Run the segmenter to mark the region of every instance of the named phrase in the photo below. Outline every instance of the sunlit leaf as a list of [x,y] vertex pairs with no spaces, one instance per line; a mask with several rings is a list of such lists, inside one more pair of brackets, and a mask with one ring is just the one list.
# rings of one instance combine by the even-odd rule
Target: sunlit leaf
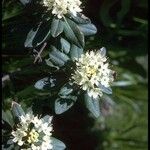
[[52,51],[49,53],[49,57],[52,62],[54,62],[55,65],[62,66],[69,60],[69,57],[65,54],[56,49],[54,46],[51,46]]
[[67,99],[63,98],[59,98],[55,100],[55,113],[57,114],[61,114],[65,112],[73,106],[76,101],[77,98],[73,96],[67,96],[70,98]]
[[48,78],[50,77],[46,77],[36,82],[34,86],[36,88],[40,90],[45,88],[44,87],[46,88],[47,87],[51,88],[55,86],[55,83],[56,79]]
[[20,2],[24,5],[26,5],[30,3],[32,1],[30,0],[20,0]]
[[84,97],[86,105],[86,106],[90,112],[94,115],[94,117],[98,118],[100,116],[100,112],[99,99],[94,99],[88,96],[87,92]]
[[80,31],[86,36],[93,35],[97,33],[97,27],[96,29],[95,25],[91,24],[81,24],[80,26],[79,24]]
[[79,46],[77,46],[73,44],[71,45],[70,56],[72,60],[75,60],[75,58],[80,58],[81,54],[83,53],[83,49],[78,47]]
[[67,18],[63,18],[65,19],[64,28],[64,32],[67,39],[71,42],[80,47],[83,47],[85,43],[84,40],[84,36],[82,32],[80,30],[77,24],[69,19]]
[[75,16],[72,14],[69,15],[72,20],[79,24],[86,24],[91,23],[90,19],[83,14],[81,13],[77,13],[77,16]]
[[66,148],[65,144],[61,141],[53,137],[51,137],[52,144],[53,146],[53,150],[64,150]]
[[23,115],[24,117],[25,113],[23,109],[22,109],[21,105],[17,104],[19,103],[13,102],[12,103],[12,111],[15,117],[19,117],[18,118]]
[[61,50],[65,52],[67,54],[68,54],[70,50],[70,46],[71,47],[69,42],[63,38],[60,39],[61,45]]
[[51,25],[51,35],[54,37],[56,37],[63,32],[63,25],[64,25],[62,20],[54,18],[53,19]]

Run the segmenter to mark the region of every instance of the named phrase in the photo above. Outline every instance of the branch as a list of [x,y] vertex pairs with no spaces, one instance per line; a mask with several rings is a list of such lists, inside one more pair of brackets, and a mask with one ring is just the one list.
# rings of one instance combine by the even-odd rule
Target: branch
[[42,62],[41,54],[46,46],[48,44],[45,42],[39,52],[34,49],[34,53],[35,52],[38,54],[36,55],[35,56],[34,65],[37,61],[38,59],[38,62]]

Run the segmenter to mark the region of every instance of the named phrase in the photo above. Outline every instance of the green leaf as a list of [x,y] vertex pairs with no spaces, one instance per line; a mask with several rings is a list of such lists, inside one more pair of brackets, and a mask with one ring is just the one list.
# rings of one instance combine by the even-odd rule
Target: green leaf
[[33,85],[29,85],[29,86],[20,91],[17,92],[15,96],[19,99],[23,100],[26,99],[34,99],[35,95],[37,91]]
[[2,110],[2,119],[8,123],[12,128],[14,124],[14,123],[12,115],[10,111],[8,110],[4,112],[4,110]]
[[102,47],[99,51],[102,57],[105,57],[106,55],[106,48],[104,47]]
[[32,1],[30,0],[20,0],[20,2],[24,5],[26,5],[30,3]]
[[64,150],[66,148],[65,144],[61,141],[53,137],[51,137],[53,147],[52,150]]
[[53,64],[54,62],[54,66],[57,65],[60,67],[64,66],[65,62],[61,60],[55,56],[51,54],[49,54],[50,59],[52,62]]
[[17,103],[13,101],[12,104],[12,111],[14,115],[15,116],[19,118],[19,117],[23,115],[24,117],[25,113],[23,109],[22,109],[21,105],[20,105]]
[[69,57],[55,48],[54,46],[51,46],[52,51],[49,53],[50,60],[55,64],[61,66],[63,66],[69,59]]
[[77,97],[73,96],[68,96],[68,98],[68,99],[63,99],[66,98],[67,98],[67,96],[66,96],[63,98],[57,98],[55,101],[55,113],[57,114],[61,114],[68,110],[69,109],[73,106],[77,99]]
[[97,33],[97,29],[94,24],[90,24],[92,23],[88,24],[83,24],[79,25],[80,31],[86,36],[92,35]]
[[60,114],[66,111],[73,106],[73,105],[76,101],[77,100],[77,96],[74,96],[70,94],[74,91],[73,90],[72,86],[68,83],[66,83],[60,90],[58,94],[60,97],[61,98],[57,98],[55,102],[55,112],[56,114]]
[[34,86],[35,88],[40,90],[46,88],[47,87],[51,88],[55,86],[55,79],[48,77],[46,77],[36,82]]
[[127,81],[123,80],[125,81],[119,81],[113,82],[112,86],[119,86],[117,87],[130,86],[136,84],[136,83],[131,81]]
[[62,87],[59,93],[59,95],[68,95],[72,93],[73,91],[73,89],[71,88],[67,88],[69,87],[65,86],[63,87]]
[[106,87],[101,84],[99,84],[99,88],[104,92],[107,94],[112,94],[112,89],[110,87]]
[[80,47],[84,47],[85,43],[84,40],[84,36],[82,32],[80,30],[78,25],[74,22],[67,18],[63,18],[65,19],[64,28],[64,32],[67,39],[71,42]]
[[58,71],[59,69],[59,67],[53,64],[50,60],[50,57],[49,59],[45,59],[46,64],[51,67],[56,68]]
[[59,19],[53,18],[51,25],[51,35],[54,37],[56,37],[63,32],[63,21]]
[[61,50],[67,54],[68,54],[70,50],[70,46],[71,47],[69,42],[63,38],[60,39],[61,45]]
[[56,49],[54,46],[51,46],[52,52],[51,50],[51,54],[57,57],[63,61],[66,62],[69,60],[69,57],[65,54]]
[[42,120],[44,122],[51,123],[53,117],[48,115],[47,115],[43,117]]
[[94,99],[88,96],[88,94],[86,93],[84,98],[85,100],[86,106],[91,113],[97,118],[100,116],[100,112],[99,99]]
[[77,16],[74,16],[74,15],[70,13],[69,16],[69,18],[72,18],[70,19],[79,24],[84,24],[91,23],[90,19],[83,14],[81,13],[77,13]]
[[80,58],[81,54],[83,54],[83,49],[76,46],[77,45],[72,44],[70,52],[70,56],[72,60],[75,60],[75,58]]

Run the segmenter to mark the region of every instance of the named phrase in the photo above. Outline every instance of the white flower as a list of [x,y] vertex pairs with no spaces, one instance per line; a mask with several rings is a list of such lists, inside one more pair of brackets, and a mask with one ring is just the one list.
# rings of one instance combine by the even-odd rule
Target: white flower
[[20,117],[20,122],[17,126],[17,129],[14,131],[12,131],[12,134],[14,138],[12,140],[13,142],[18,144],[20,146],[26,145],[30,145],[30,146],[26,148],[29,150],[48,150],[52,149],[51,138],[52,132],[51,134],[53,128],[52,127],[51,121],[52,117],[48,116],[47,117],[49,118],[47,123],[42,117],[41,119],[36,116],[35,117],[32,113],[28,113],[25,115]]
[[16,143],[17,141],[18,143],[19,147],[20,146],[24,145],[23,144],[22,138],[26,136],[27,134],[24,130],[18,129],[16,131],[12,131],[12,134],[14,137],[12,141]]
[[40,120],[37,116],[33,118],[32,122],[36,128],[39,128],[42,123],[42,122],[41,118]]
[[94,98],[94,99],[98,97],[99,95],[102,96],[102,93],[100,89],[99,88],[96,88],[92,89],[88,89],[88,94],[89,96]]
[[25,117],[24,115],[20,116],[20,123],[26,125],[28,125],[34,117],[35,116],[31,113],[33,112],[28,112],[30,113],[25,114]]
[[84,55],[83,53],[79,59],[76,59],[76,69],[74,73],[72,75],[71,79],[73,79],[73,83],[77,84],[78,85],[85,91],[87,91],[88,95],[91,97],[96,98],[103,95],[101,88],[103,87],[99,85],[102,85],[107,88],[111,86],[109,85],[113,82],[114,78],[113,75],[114,71],[112,71],[109,67],[109,63],[107,63],[107,59],[105,55],[105,49],[104,47],[99,50],[101,51],[93,52],[95,51],[86,52]]
[[40,146],[35,146],[33,143],[31,146],[32,150],[40,150]]
[[41,146],[41,150],[47,150],[52,149],[52,144],[47,142],[43,142]]
[[52,127],[47,125],[49,124],[48,123],[44,123],[43,125],[42,123],[41,129],[42,127],[42,131],[46,134],[44,135],[51,135]]
[[49,10],[52,10],[52,14],[57,15],[57,16],[59,19],[63,17],[63,15],[68,13],[69,12],[73,14],[75,17],[77,13],[77,12],[81,12],[82,10],[81,8],[80,10],[81,1],[79,0],[43,0],[43,4],[47,7],[48,7]]

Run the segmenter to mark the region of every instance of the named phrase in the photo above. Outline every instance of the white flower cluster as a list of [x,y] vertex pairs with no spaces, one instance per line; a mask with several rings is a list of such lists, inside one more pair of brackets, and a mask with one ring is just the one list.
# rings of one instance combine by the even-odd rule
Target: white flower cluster
[[20,150],[51,150],[52,148],[51,137],[52,133],[51,133],[53,128],[52,127],[51,120],[52,122],[52,117],[48,116],[44,116],[49,118],[48,119],[46,122],[44,118],[39,119],[36,115],[36,117],[31,113],[27,113],[24,117],[23,114],[20,118],[20,122],[17,126],[17,129],[14,131],[12,131],[13,139],[11,140],[19,145],[19,146],[26,147],[25,149],[23,148]]
[[57,16],[59,19],[63,17],[63,15],[68,13],[69,12],[73,14],[75,17],[77,13],[77,12],[81,12],[82,10],[81,8],[80,10],[81,1],[79,0],[43,0],[43,4],[47,7],[48,7],[49,10],[52,10],[52,14],[57,15]]
[[96,98],[103,95],[102,91],[102,86],[106,88],[110,87],[111,81],[112,83],[114,79],[113,75],[114,73],[115,72],[110,69],[109,68],[109,64],[107,63],[107,59],[105,55],[106,51],[106,50],[104,47],[99,50],[101,51],[93,52],[95,51],[86,52],[84,55],[83,53],[79,59],[76,59],[76,69],[71,78],[75,84],[80,85],[80,86],[84,91],[88,91],[87,92],[90,97]]

